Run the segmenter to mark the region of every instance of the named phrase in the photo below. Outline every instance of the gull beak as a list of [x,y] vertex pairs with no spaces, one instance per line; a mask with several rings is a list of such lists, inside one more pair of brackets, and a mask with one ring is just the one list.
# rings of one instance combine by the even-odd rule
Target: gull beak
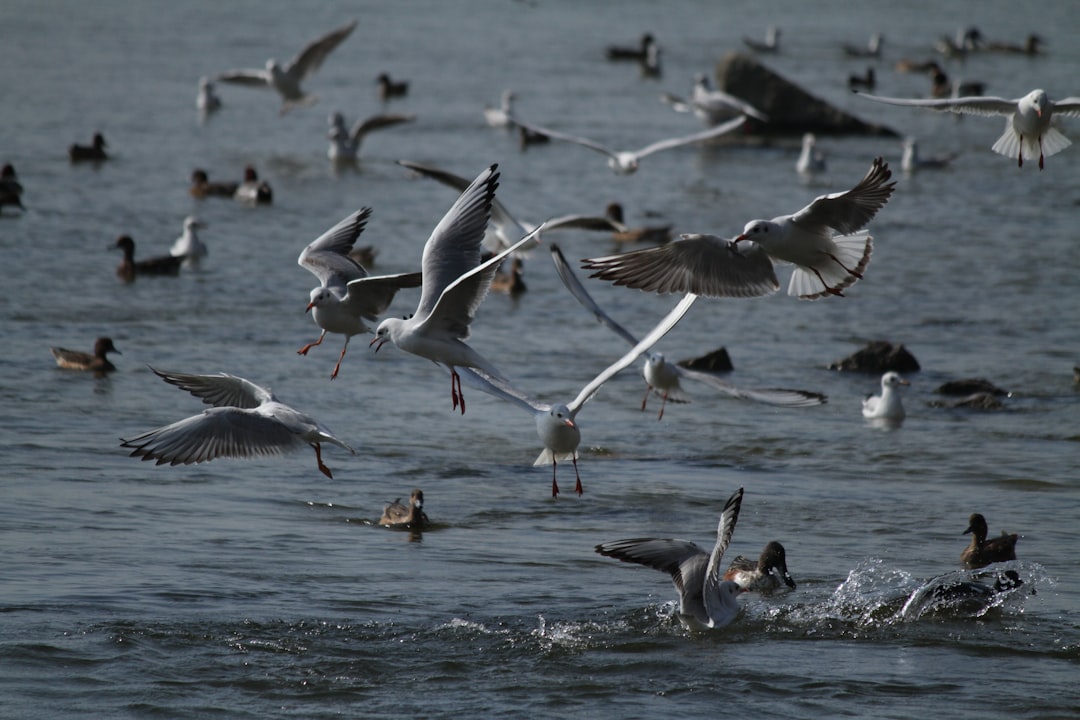
[[576,426],[573,420],[568,418],[564,421],[565,425],[571,428],[575,428]]
[[375,352],[378,352],[386,341],[386,340],[377,336],[372,339],[373,340],[369,343],[369,347],[378,343],[378,344],[375,348]]
[[309,302],[306,307],[305,312],[306,313],[310,311],[314,305],[314,303],[310,302]]
[[748,235],[747,234],[743,233],[733,239],[732,243],[738,243],[739,241],[743,241],[748,239]]

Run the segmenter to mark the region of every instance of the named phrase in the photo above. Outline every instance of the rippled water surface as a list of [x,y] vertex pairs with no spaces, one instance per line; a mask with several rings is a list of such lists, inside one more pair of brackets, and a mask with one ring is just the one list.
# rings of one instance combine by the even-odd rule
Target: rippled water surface
[[[934,39],[973,23],[990,39],[1046,38],[1044,58],[981,54],[945,68],[1009,98],[1043,86],[1054,98],[1080,94],[1080,21],[1071,2],[1049,2],[1019,16],[1015,3],[520,3],[66,2],[9,0],[0,7],[1,160],[16,165],[28,211],[0,215],[0,308],[6,354],[0,366],[0,551],[0,715],[7,717],[525,716],[694,717],[730,712],[753,717],[1075,717],[1080,637],[1076,525],[1080,455],[1078,398],[1078,148],[1023,169],[990,151],[1002,121],[881,106],[851,96],[845,81],[867,63],[843,58],[839,44],[886,34],[878,93],[924,95],[927,78],[892,71],[897,60],[931,58]],[[550,470],[530,465],[540,449],[530,417],[467,387],[467,414],[451,411],[445,372],[388,346],[376,355],[356,336],[336,381],[328,379],[341,344],[334,335],[304,358],[295,351],[318,335],[304,308],[315,278],[295,264],[301,247],[362,204],[375,210],[361,241],[378,247],[377,272],[408,272],[455,193],[393,164],[404,157],[470,176],[499,162],[501,201],[527,221],[623,202],[631,224],[670,222],[679,231],[735,235],[747,220],[795,211],[818,194],[850,188],[880,154],[897,169],[897,192],[872,225],[876,249],[866,277],[844,297],[803,304],[782,294],[757,300],[700,301],[659,346],[672,359],[727,347],[736,369],[725,379],[740,386],[805,388],[829,395],[826,406],[791,411],[744,403],[692,386],[693,403],[639,410],[644,387],[636,370],[616,376],[581,413],[583,496],[550,497]],[[630,149],[700,127],[658,101],[772,23],[782,27],[783,52],[765,61],[778,72],[847,110],[919,138],[923,154],[960,153],[949,171],[902,176],[898,139],[821,138],[830,170],[808,184],[794,173],[798,139],[763,147],[688,148],[647,157],[637,175],[613,176],[599,155],[565,144],[519,151],[515,137],[486,127],[479,110],[512,87],[523,117]],[[146,365],[187,372],[230,372],[272,387],[282,400],[316,416],[359,451],[324,450],[333,480],[318,473],[310,450],[268,459],[161,468],[127,457],[118,440],[200,411],[199,401],[155,378]],[[516,301],[494,293],[481,306],[470,342],[529,392],[549,400],[568,399],[627,348],[566,294],[541,247],[526,263],[527,292]],[[738,486],[746,493],[730,553],[755,556],[769,539],[783,542],[798,589],[775,597],[745,594],[740,620],[719,632],[691,633],[676,621],[673,586],[664,574],[595,555],[594,544],[634,536],[682,537],[710,547],[721,506]],[[201,123],[193,105],[198,76],[293,56],[303,43],[355,16],[360,26],[308,82],[320,103],[279,118],[273,94],[221,85],[225,109]],[[928,595],[935,586],[972,580],[958,565],[969,513],[984,512],[993,532],[1020,532],[1017,590],[974,608]],[[866,424],[859,406],[878,378],[827,370],[827,365],[877,338],[904,344],[922,364],[905,396],[908,419],[891,431]],[[338,109],[351,120],[381,111],[373,79],[382,70],[412,82],[410,94],[387,109],[416,113],[417,121],[368,136],[359,168],[335,174],[326,158],[326,113]],[[202,271],[122,285],[114,275],[116,235],[131,234],[141,256],[165,253],[189,213],[203,218],[210,255]],[[187,178],[195,166],[226,180],[250,163],[275,187],[275,205],[259,209],[188,196]],[[644,334],[676,301],[587,281],[598,302],[635,333]],[[932,407],[941,382],[978,375],[1013,392],[996,413]],[[115,339],[119,371],[101,379],[55,368],[49,346],[87,348],[102,334]],[[384,504],[421,486],[434,527],[418,536],[375,526]],[[632,41],[648,29],[664,46],[660,79],[602,59],[605,44]],[[103,131],[114,157],[101,167],[69,166],[64,148]],[[604,234],[548,234],[574,260],[612,251]],[[403,291],[390,312],[410,313],[417,295]],[[572,468],[559,466],[564,491],[572,487]]]

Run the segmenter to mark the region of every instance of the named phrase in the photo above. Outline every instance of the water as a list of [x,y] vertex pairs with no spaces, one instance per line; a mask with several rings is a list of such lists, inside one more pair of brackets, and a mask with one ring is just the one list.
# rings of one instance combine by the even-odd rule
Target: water
[[[993,39],[1038,32],[1048,40],[1046,58],[979,56],[946,69],[1010,98],[1042,85],[1056,98],[1077,93],[1076,15],[1070,2],[1044,3],[1019,23],[1012,3],[727,3],[355,3],[72,3],[11,0],[2,7],[0,155],[18,168],[29,211],[0,221],[4,362],[0,364],[2,472],[0,598],[0,715],[7,717],[523,716],[700,716],[729,708],[753,716],[1075,716],[1079,638],[1075,520],[1078,492],[1077,337],[1077,148],[1050,158],[1043,173],[990,153],[1002,123],[874,105],[849,96],[845,78],[866,64],[841,58],[839,44],[886,32],[878,92],[900,96],[925,93],[926,79],[890,71],[899,57],[928,58],[933,39],[970,23]],[[379,247],[377,271],[413,270],[425,238],[455,197],[447,188],[411,178],[392,161],[405,157],[471,176],[498,161],[503,203],[528,221],[623,202],[633,223],[672,221],[678,230],[735,234],[746,220],[792,211],[819,193],[851,187],[878,153],[899,166],[899,141],[824,137],[831,169],[810,187],[794,175],[798,139],[766,148],[695,148],[649,156],[636,176],[616,177],[587,149],[556,145],[519,152],[514,138],[484,127],[479,109],[513,87],[523,116],[630,148],[698,127],[656,100],[662,91],[687,93],[691,78],[773,21],[783,28],[784,53],[766,62],[821,97],[920,138],[923,153],[962,152],[952,171],[905,178],[872,227],[877,242],[868,275],[843,298],[803,304],[786,297],[700,302],[660,346],[676,359],[727,346],[739,385],[807,388],[828,394],[827,406],[787,411],[740,403],[691,386],[694,403],[640,413],[641,377],[621,374],[582,412],[584,497],[549,498],[549,469],[530,467],[539,448],[529,417],[466,387],[467,415],[451,412],[445,373],[389,347],[374,356],[357,337],[335,382],[328,377],[341,344],[335,336],[303,358],[294,351],[318,334],[302,308],[314,279],[294,262],[304,244],[362,204],[375,209],[362,241]],[[310,451],[264,460],[160,468],[127,457],[117,440],[199,411],[198,401],[154,378],[146,364],[188,372],[232,372],[273,387],[283,400],[312,413],[359,449],[355,457],[327,448],[333,481],[317,473]],[[678,536],[709,546],[722,502],[740,485],[747,494],[730,553],[756,555],[770,538],[783,541],[798,590],[775,598],[746,595],[741,620],[716,634],[689,634],[673,617],[674,588],[663,574],[596,556],[594,544],[627,536]],[[626,348],[562,290],[541,248],[526,267],[529,292],[517,301],[494,295],[482,305],[471,342],[531,393],[566,400]],[[925,579],[957,571],[969,512],[986,514],[993,532],[1017,530],[1024,588],[987,612],[900,612]],[[321,102],[280,119],[272,94],[221,86],[226,109],[200,125],[193,106],[198,75],[292,57],[301,43],[355,16],[362,23],[309,83]],[[905,398],[909,419],[893,432],[867,426],[858,405],[878,379],[825,369],[872,338],[904,343],[922,363]],[[333,174],[326,159],[326,114],[337,108],[351,120],[379,111],[373,78],[383,70],[412,81],[411,96],[389,108],[417,113],[417,122],[368,136],[358,171]],[[202,217],[211,254],[203,272],[123,286],[114,277],[116,234],[131,233],[142,256],[165,252],[190,213]],[[187,176],[197,166],[224,180],[250,162],[275,186],[275,205],[257,210],[186,195]],[[1014,392],[999,413],[930,408],[943,380],[982,375]],[[644,333],[675,301],[589,282],[596,299],[635,333]],[[108,334],[122,351],[117,372],[103,380],[54,368],[48,346],[85,347]],[[601,59],[604,44],[633,41],[646,28],[661,40],[665,75],[656,81]],[[418,537],[373,526],[384,504],[422,486],[435,528]],[[65,146],[103,131],[115,158],[100,168],[68,166]],[[552,235],[574,260],[611,251],[602,235]],[[416,295],[403,292],[391,312],[409,313]]]

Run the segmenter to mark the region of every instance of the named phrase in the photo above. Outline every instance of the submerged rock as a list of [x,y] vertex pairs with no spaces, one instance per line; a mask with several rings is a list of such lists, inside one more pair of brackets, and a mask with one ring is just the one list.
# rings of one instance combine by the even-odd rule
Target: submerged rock
[[913,355],[901,344],[896,344],[886,341],[872,341],[863,348],[845,358],[834,362],[829,365],[829,369],[862,372],[878,374],[893,371],[904,373],[920,370],[920,365]]
[[1000,410],[1004,408],[1004,405],[994,394],[987,392],[977,392],[963,397],[959,400],[950,402],[948,401],[934,401],[929,404],[933,407],[964,408],[979,410]]
[[1011,393],[998,387],[991,382],[983,378],[968,378],[944,383],[935,390],[937,394],[967,396],[978,394],[989,394],[993,396],[1011,396]]
[[900,137],[896,131],[887,127],[866,122],[816,97],[769,69],[754,57],[732,51],[722,58],[714,68],[718,88],[751,104],[768,116],[769,122],[748,118],[745,134],[761,136],[799,136],[807,132],[825,135],[863,135]]

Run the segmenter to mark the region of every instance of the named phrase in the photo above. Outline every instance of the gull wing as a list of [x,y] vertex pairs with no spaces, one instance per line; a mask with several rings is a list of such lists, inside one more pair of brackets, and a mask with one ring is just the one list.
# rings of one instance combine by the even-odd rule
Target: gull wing
[[218,75],[217,80],[223,82],[251,87],[260,87],[268,89],[272,87],[270,73],[265,70],[257,69],[240,69],[227,71]]
[[1075,117],[1080,116],[1080,97],[1070,97],[1052,102],[1053,110],[1054,114],[1070,117]]
[[790,218],[792,222],[811,231],[822,230],[827,227],[845,235],[853,234],[864,228],[887,202],[895,187],[896,182],[887,182],[892,175],[887,163],[879,157],[874,159],[871,168],[860,182],[849,191],[820,196]]
[[617,153],[599,142],[583,137],[566,134],[518,120],[516,124],[532,132],[539,133],[549,136],[550,138],[578,144],[610,157],[617,159]]
[[198,463],[221,457],[244,458],[259,456],[279,455],[285,450],[304,443],[303,439],[274,419],[261,414],[256,410],[233,407],[215,407],[198,414],[121,442],[122,447],[132,448],[131,456],[173,465]]
[[722,557],[728,546],[735,528],[740,510],[744,492],[743,488],[739,488],[727,500],[721,514],[717,530],[717,541],[710,555],[705,578],[705,586],[703,594],[708,611],[709,598],[718,596],[718,586],[722,580],[723,572],[721,566]]
[[819,393],[808,391],[776,388],[758,389],[741,388],[734,386],[711,374],[682,367],[675,364],[676,372],[682,377],[704,383],[717,390],[735,398],[784,407],[807,407],[820,405],[826,402],[826,397]]
[[898,106],[921,107],[937,111],[990,116],[1010,115],[1016,111],[1019,100],[988,96],[972,96],[956,98],[929,99],[888,97],[865,93],[855,90],[854,94],[869,100]]
[[592,312],[601,323],[607,326],[632,346],[638,345],[638,340],[634,336],[603,311],[589,294],[569,266],[559,247],[553,243],[550,248],[556,271],[566,287],[583,306]]
[[187,391],[207,404],[219,407],[235,407],[245,409],[255,408],[274,399],[271,392],[243,378],[223,373],[212,375],[191,374],[162,371],[149,367],[152,371],[168,383]]
[[349,36],[356,26],[358,21],[354,20],[326,34],[310,43],[283,69],[285,73],[295,76],[298,81],[308,77],[318,69],[329,54],[342,42]]
[[373,322],[386,311],[398,291],[403,288],[418,287],[422,285],[422,273],[416,272],[391,275],[369,276],[350,281],[347,285],[347,294],[341,302],[345,309],[352,314]]
[[411,121],[415,119],[415,115],[409,114],[382,114],[369,117],[356,123],[351,130],[350,134],[350,138],[353,144],[358,144],[366,133],[374,130],[399,124]]
[[642,538],[633,538],[603,543],[595,546],[594,551],[604,556],[642,565],[668,573],[681,596],[685,593],[684,570],[688,562],[702,562],[706,556],[705,552],[693,542],[676,539]]
[[661,140],[653,143],[633,153],[639,158],[664,150],[698,142],[730,133],[742,127],[746,120],[746,115],[740,115],[733,119],[702,131],[686,136]]
[[366,277],[368,273],[363,267],[348,255],[357,239],[364,229],[372,211],[370,207],[363,207],[342,220],[303,249],[298,258],[298,264],[316,275],[325,287],[333,283],[344,285],[353,280]]

